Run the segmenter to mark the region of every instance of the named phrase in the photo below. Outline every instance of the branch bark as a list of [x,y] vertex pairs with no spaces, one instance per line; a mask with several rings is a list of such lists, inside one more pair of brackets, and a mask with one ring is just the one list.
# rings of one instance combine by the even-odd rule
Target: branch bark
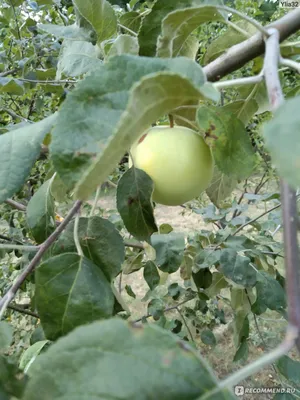
[[[244,66],[246,63],[263,54],[265,50],[264,36],[259,32],[248,39],[232,47],[226,52],[215,60],[210,63],[203,68],[208,80],[211,81],[216,81],[228,74]],[[281,42],[296,32],[300,29],[300,9],[295,9],[280,19],[266,27],[267,29],[272,28],[276,28],[279,33],[279,41]]]
[[[285,258],[286,280],[286,290],[288,301],[288,312],[290,325],[295,327],[298,331],[297,347],[300,351],[300,298],[299,257],[299,252],[297,235],[298,227],[298,216],[296,200],[296,192],[283,180],[281,180],[281,197],[283,221],[283,229]],[[264,72],[267,91],[273,113],[284,103],[284,98],[282,90],[278,71],[278,67],[280,60],[280,54],[279,41],[280,39],[279,32],[275,29],[268,30],[271,34],[266,43],[266,50],[264,66],[263,68]]]
[[56,229],[46,240],[45,242],[41,244],[39,250],[31,261],[28,265],[18,277],[14,283],[4,296],[0,300],[0,319],[6,309],[15,296],[18,290],[29,274],[31,273],[41,260],[44,254],[55,241],[66,227],[69,223],[73,217],[80,209],[81,205],[81,201],[76,201],[64,220]]

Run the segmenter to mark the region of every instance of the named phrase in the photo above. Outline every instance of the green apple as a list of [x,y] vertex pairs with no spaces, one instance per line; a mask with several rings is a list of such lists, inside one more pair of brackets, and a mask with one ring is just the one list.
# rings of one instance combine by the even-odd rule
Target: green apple
[[161,204],[174,206],[182,204],[200,195],[209,185],[212,178],[214,165],[213,158],[209,147],[200,134],[188,128],[179,126],[172,127],[166,126],[157,126],[151,128],[138,139],[133,145],[130,151],[129,167],[134,166],[146,172],[152,179],[154,183],[153,201]]

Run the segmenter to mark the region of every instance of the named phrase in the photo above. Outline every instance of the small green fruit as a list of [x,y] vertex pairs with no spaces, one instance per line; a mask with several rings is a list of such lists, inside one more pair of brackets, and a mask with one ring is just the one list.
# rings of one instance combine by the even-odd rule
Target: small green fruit
[[196,132],[185,127],[176,126],[172,128],[164,126],[157,126],[151,128],[134,143],[130,151],[131,157],[129,164],[130,168],[133,162],[135,167],[143,170],[152,178],[154,185],[153,201],[161,204],[173,206],[182,204],[200,195],[209,185],[212,178],[214,165],[211,150],[200,135]]

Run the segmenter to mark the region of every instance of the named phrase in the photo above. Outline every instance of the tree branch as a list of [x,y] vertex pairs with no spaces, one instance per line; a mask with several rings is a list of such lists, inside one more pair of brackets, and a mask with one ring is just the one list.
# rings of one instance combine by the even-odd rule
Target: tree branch
[[26,211],[26,206],[11,199],[7,199],[5,202],[5,203],[18,210],[22,211]]
[[[226,52],[203,68],[208,80],[211,81],[216,81],[228,74],[235,71],[245,65],[246,63],[263,54],[265,50],[265,47],[263,35],[259,32],[248,39],[232,47]],[[272,27],[277,29],[279,32],[279,40],[281,42],[296,32],[300,29],[300,9],[295,9],[287,14],[283,17],[266,27],[267,29]]]
[[[286,281],[286,290],[288,301],[288,307],[289,323],[298,329],[298,335],[297,346],[300,351],[300,298],[299,259],[299,252],[297,235],[298,227],[297,197],[295,191],[282,179],[280,184],[281,190],[282,213],[283,219],[283,230],[285,257]],[[281,86],[278,70],[278,66],[280,61],[279,32],[275,29],[268,30],[271,34],[266,43],[266,52],[264,66],[264,72],[267,91],[273,113],[284,103],[284,98]]]
[[45,242],[41,244],[39,250],[31,261],[18,277],[14,283],[4,296],[0,299],[0,320],[8,305],[12,301],[16,294],[18,290],[29,274],[31,273],[41,260],[44,254],[49,248],[56,240],[69,223],[73,217],[79,210],[81,206],[81,201],[76,201],[75,203],[63,221],[56,229],[46,240]]

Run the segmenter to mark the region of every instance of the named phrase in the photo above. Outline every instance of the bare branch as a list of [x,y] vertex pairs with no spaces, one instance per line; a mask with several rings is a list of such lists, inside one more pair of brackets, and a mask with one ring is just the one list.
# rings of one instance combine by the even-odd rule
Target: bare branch
[[[286,290],[288,302],[289,323],[298,329],[298,339],[297,346],[300,351],[300,341],[299,337],[300,327],[300,301],[299,256],[299,251],[297,238],[298,224],[298,216],[296,198],[296,192],[282,179],[280,184],[281,190],[281,195],[283,222],[283,229],[285,256],[286,282]],[[266,52],[264,66],[264,70],[267,92],[273,113],[283,104],[284,98],[281,86],[278,70],[278,65],[280,60],[279,39],[279,32],[275,29],[270,29],[270,36],[266,41]]]
[[45,242],[41,244],[39,250],[31,261],[28,265],[17,278],[14,283],[8,291],[2,298],[0,301],[0,315],[2,316],[5,310],[9,304],[15,296],[18,290],[29,274],[31,273],[41,260],[44,254],[49,248],[56,240],[69,223],[73,217],[79,210],[81,206],[81,201],[76,201],[74,205],[69,212],[63,221],[56,229],[46,240]]
[[295,70],[296,71],[300,74],[300,63],[297,62],[292,60],[280,57],[280,64],[284,66],[288,67]]
[[22,211],[26,211],[26,206],[11,199],[8,199],[4,202],[14,208],[19,210]]
[[215,88],[219,89],[223,89],[231,87],[235,87],[239,86],[250,85],[260,83],[264,79],[263,75],[257,75],[257,76],[241,78],[237,79],[228,80],[217,82],[214,85]]
[[[216,81],[228,74],[240,68],[250,61],[264,53],[265,47],[263,35],[259,32],[248,39],[232,47],[225,53],[204,67],[204,71],[209,81]],[[278,29],[280,37],[279,38],[280,42],[281,42],[300,29],[300,9],[295,9],[275,22],[267,26],[266,28],[270,28],[272,27]]]

